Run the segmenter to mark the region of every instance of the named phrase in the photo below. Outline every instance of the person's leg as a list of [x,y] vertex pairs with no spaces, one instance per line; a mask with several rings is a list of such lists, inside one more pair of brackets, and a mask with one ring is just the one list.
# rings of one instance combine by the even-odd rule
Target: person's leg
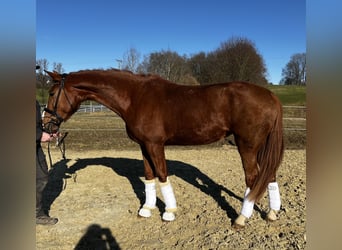
[[42,204],[43,204],[43,192],[46,185],[48,181],[48,169],[46,159],[44,154],[41,148],[37,148],[36,165],[36,224],[49,225],[56,224],[59,220],[56,218],[49,217],[44,211]]

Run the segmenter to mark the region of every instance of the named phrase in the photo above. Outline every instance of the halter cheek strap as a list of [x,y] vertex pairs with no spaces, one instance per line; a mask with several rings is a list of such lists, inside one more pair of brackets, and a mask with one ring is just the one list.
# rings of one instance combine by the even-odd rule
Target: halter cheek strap
[[53,123],[55,125],[59,127],[60,125],[64,120],[60,115],[58,115],[57,111],[57,107],[59,99],[61,92],[64,87],[65,77],[66,79],[67,74],[63,74],[62,77],[59,88],[56,99],[53,109],[54,110],[47,109],[49,108],[44,108],[44,111],[50,114],[56,118],[58,120],[52,120],[48,123]]

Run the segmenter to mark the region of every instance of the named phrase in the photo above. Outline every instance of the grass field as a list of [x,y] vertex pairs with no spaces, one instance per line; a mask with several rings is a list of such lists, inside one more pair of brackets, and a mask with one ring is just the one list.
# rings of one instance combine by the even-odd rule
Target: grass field
[[268,90],[269,89],[277,95],[283,105],[292,105],[305,106],[306,104],[306,86],[295,86],[275,85],[271,85],[273,86],[268,86]]

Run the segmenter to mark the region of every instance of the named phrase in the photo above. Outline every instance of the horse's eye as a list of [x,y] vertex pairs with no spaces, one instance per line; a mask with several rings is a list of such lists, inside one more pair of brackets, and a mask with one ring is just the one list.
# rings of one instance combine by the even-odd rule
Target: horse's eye
[[49,92],[49,96],[53,96],[55,94],[53,92]]

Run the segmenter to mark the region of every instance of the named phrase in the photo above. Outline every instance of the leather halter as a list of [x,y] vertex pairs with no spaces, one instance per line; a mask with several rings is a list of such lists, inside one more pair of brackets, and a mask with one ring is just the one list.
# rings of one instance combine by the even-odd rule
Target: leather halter
[[[47,130],[49,130],[49,127],[50,129],[52,124],[53,125],[59,127],[60,125],[64,120],[57,112],[57,107],[60,95],[62,91],[63,88],[64,90],[64,84],[67,74],[63,74],[62,77],[59,87],[55,103],[54,104],[53,110],[47,109],[49,108],[44,108],[44,111],[52,115],[53,119],[52,117],[49,122],[46,124],[44,124],[44,128],[47,127]],[[52,131],[48,131],[47,132],[51,132]],[[50,123],[50,126],[49,125]]]

